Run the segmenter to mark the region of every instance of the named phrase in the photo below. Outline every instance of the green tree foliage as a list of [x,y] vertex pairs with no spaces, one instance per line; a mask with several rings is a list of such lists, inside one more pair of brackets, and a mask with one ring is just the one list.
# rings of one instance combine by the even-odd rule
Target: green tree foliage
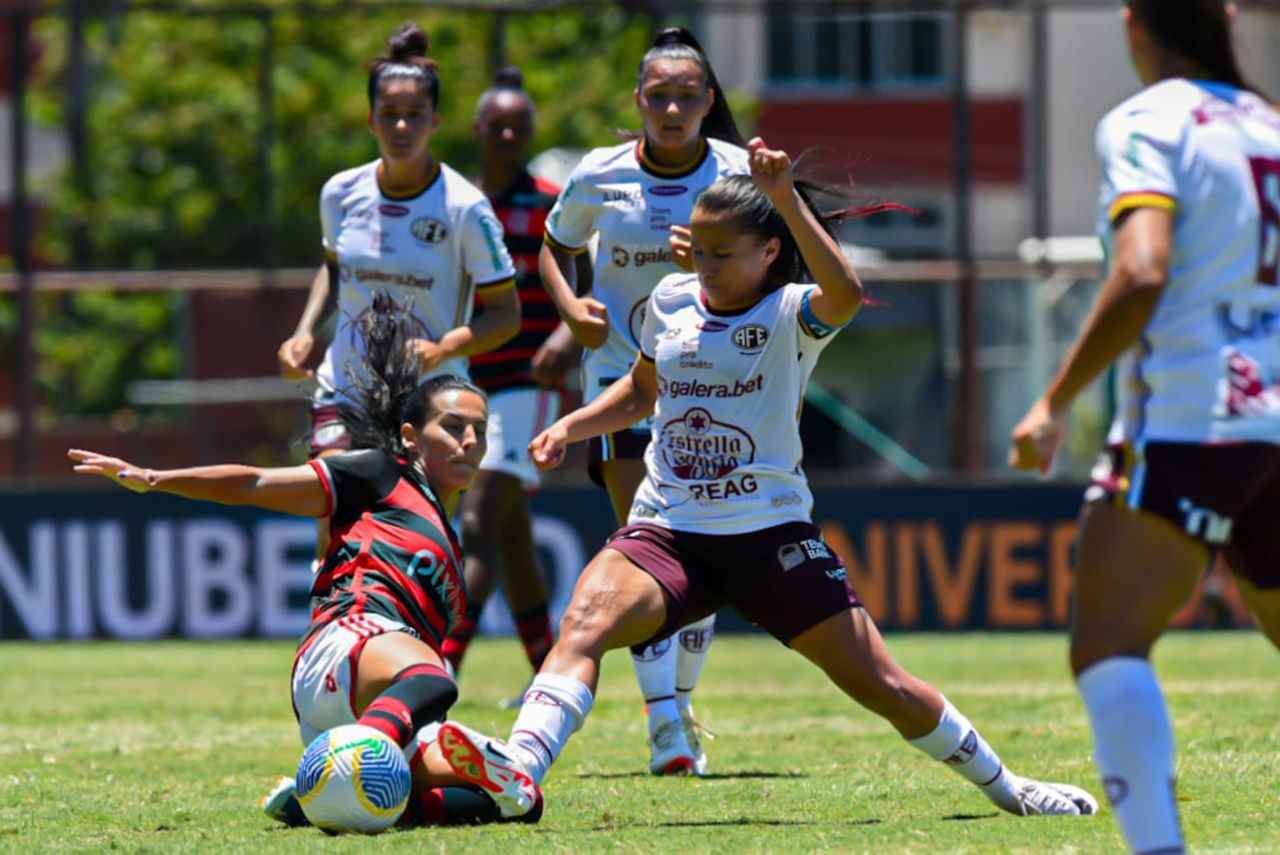
[[[274,39],[273,210],[263,211],[258,133],[263,124],[258,98],[264,19],[134,11],[114,18],[92,18],[86,31],[87,55],[92,69],[88,117],[90,187],[77,189],[68,170],[40,244],[45,255],[67,263],[76,226],[84,228],[93,267],[129,269],[255,266],[262,258],[263,230],[269,226],[275,237],[274,262],[288,267],[319,262],[318,190],[330,175],[378,156],[368,129],[365,61],[383,51],[386,37],[405,19],[402,10],[372,14],[317,7],[311,15],[281,12],[270,16]],[[631,99],[635,67],[650,38],[650,22],[611,10],[520,14],[507,18],[507,61],[524,67],[527,87],[540,106],[537,146],[589,146],[613,142],[612,129],[636,125]],[[441,64],[443,123],[432,145],[439,157],[467,174],[478,167],[472,132],[475,100],[489,83],[493,18],[486,13],[426,12],[418,18],[431,37],[431,55]],[[36,105],[39,117],[53,126],[66,124],[66,22],[50,18],[38,30],[47,55]]]
[[[38,244],[43,256],[65,266],[74,263],[78,239],[86,262],[97,269],[252,268],[264,261],[264,230],[272,234],[274,264],[307,267],[321,261],[318,197],[328,176],[378,156],[367,128],[366,60],[383,52],[386,39],[405,18],[404,10],[373,13],[319,3],[310,14],[280,11],[269,17],[275,58],[270,78],[273,92],[272,210],[263,210],[259,93],[266,19],[193,15],[218,4],[192,4],[186,12],[133,11],[92,15],[86,22],[88,178],[78,186],[70,165],[59,178]],[[506,20],[507,63],[519,64],[539,108],[536,147],[602,145],[616,141],[613,129],[638,125],[631,98],[636,65],[651,37],[651,22],[612,9],[514,14]],[[106,295],[102,293],[40,301],[37,343],[41,397],[49,414],[106,414],[121,406],[127,379],[177,376],[185,331],[176,322],[184,301],[165,294]],[[474,103],[490,81],[494,18],[485,12],[426,12],[417,18],[431,36],[431,55],[441,64],[443,123],[432,144],[437,156],[469,175],[479,164],[472,134]],[[53,16],[41,19],[35,33],[43,56],[31,100],[36,119],[51,128],[68,125],[70,73],[67,20]]]

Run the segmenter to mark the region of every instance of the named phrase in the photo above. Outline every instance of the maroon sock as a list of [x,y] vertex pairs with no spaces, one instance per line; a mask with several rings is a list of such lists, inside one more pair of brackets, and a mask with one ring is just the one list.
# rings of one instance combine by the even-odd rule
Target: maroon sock
[[516,628],[525,650],[526,655],[534,671],[539,671],[554,642],[549,614],[546,604],[537,608],[515,616]]

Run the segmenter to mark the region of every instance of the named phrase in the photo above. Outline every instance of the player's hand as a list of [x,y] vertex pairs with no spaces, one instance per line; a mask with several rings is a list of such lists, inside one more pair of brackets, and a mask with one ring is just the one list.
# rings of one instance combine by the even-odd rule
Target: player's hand
[[299,380],[307,378],[313,375],[314,371],[304,368],[303,364],[309,356],[314,345],[314,337],[309,334],[295,334],[280,345],[277,354],[282,376],[288,380]]
[[792,199],[794,191],[790,157],[784,151],[769,149],[764,141],[759,137],[754,137],[747,143],[751,176],[756,184],[777,206]]
[[568,442],[567,430],[562,426],[562,422],[558,421],[535,437],[528,447],[529,452],[539,470],[550,470],[560,465],[564,460]]
[[593,350],[602,347],[608,341],[609,327],[607,309],[604,304],[590,297],[576,298],[569,308],[563,319],[570,329],[575,340],[583,346]]
[[531,360],[531,376],[534,382],[541,387],[548,388],[558,387],[562,384],[567,373],[577,360],[580,349],[567,324],[561,323],[539,348]]
[[412,339],[407,342],[407,348],[411,357],[417,359],[421,366],[420,370],[424,373],[430,372],[440,365],[448,356],[439,344],[429,339]]
[[672,261],[683,270],[690,272],[694,270],[691,241],[691,231],[687,226],[671,225],[668,240],[672,253]]
[[119,459],[80,449],[68,449],[67,456],[77,464],[72,468],[77,473],[103,476],[134,492],[142,493],[149,492],[152,474],[150,470],[140,468]]
[[1040,398],[1031,408],[1014,429],[1011,436],[1012,443],[1007,460],[1011,467],[1024,470],[1037,470],[1042,474],[1047,473],[1065,436],[1068,412],[1053,412],[1046,398]]

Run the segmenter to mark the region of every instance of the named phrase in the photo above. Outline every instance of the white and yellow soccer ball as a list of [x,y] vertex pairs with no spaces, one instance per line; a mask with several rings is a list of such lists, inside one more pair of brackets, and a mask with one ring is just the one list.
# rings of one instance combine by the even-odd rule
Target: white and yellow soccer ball
[[326,831],[376,834],[394,825],[405,809],[411,790],[411,771],[401,748],[380,730],[357,724],[338,726],[323,733],[312,742],[303,754],[297,773],[297,797],[304,813],[313,825]]

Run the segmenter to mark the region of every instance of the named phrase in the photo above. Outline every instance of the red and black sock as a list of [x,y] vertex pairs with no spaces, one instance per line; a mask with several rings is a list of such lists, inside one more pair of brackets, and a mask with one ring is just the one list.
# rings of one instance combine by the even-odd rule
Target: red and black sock
[[453,669],[455,674],[460,673],[462,661],[473,638],[477,631],[481,608],[473,604],[454,627],[444,642],[441,653]]
[[456,702],[458,696],[457,685],[444,669],[433,665],[421,664],[408,667],[396,674],[391,685],[369,705],[357,723],[382,731],[402,748],[409,744],[420,727],[442,719],[450,707]]
[[518,635],[523,645],[527,657],[535,673],[539,671],[554,643],[549,612],[545,604],[536,608],[514,616]]
[[528,813],[518,817],[503,818],[498,807],[489,795],[481,791],[466,787],[445,787],[412,793],[409,803],[400,821],[401,825],[421,826],[476,825],[500,822],[512,822],[535,823],[541,819],[543,805],[538,804]]

